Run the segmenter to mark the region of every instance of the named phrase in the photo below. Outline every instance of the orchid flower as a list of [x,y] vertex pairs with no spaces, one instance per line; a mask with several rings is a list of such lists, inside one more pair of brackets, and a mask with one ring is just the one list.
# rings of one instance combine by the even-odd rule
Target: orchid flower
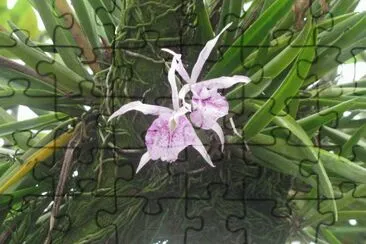
[[173,162],[177,160],[180,152],[190,145],[198,151],[209,165],[214,166],[204,146],[195,131],[192,125],[185,115],[189,111],[184,107],[180,107],[177,87],[175,79],[175,73],[178,63],[174,57],[168,73],[168,78],[172,91],[172,97],[173,109],[161,106],[145,104],[139,101],[135,101],[124,105],[111,115],[108,120],[109,121],[116,117],[124,114],[130,111],[135,110],[147,114],[158,116],[158,118],[154,120],[148,129],[145,138],[145,144],[147,148],[147,152],[143,154],[136,170],[136,174],[151,160],[156,160],[161,159],[162,161]]
[[[227,115],[229,111],[229,105],[225,97],[218,93],[217,89],[226,89],[238,83],[247,83],[251,80],[247,77],[238,75],[230,77],[223,76],[218,78],[197,82],[199,76],[205,63],[218,40],[220,36],[226,30],[230,27],[232,23],[228,23],[216,37],[208,41],[205,46],[201,51],[190,75],[186,71],[181,60],[181,54],[178,54],[169,49],[161,49],[173,55],[173,59],[177,60],[178,65],[176,70],[178,73],[186,83],[181,89],[178,95],[181,100],[182,98],[183,106],[191,110],[190,119],[194,125],[206,130],[212,129],[218,136],[221,143],[221,149],[223,152],[224,144],[224,133],[217,121],[218,119]],[[185,102],[185,96],[191,90],[192,96],[191,105]],[[236,133],[235,126],[234,128],[233,128]]]

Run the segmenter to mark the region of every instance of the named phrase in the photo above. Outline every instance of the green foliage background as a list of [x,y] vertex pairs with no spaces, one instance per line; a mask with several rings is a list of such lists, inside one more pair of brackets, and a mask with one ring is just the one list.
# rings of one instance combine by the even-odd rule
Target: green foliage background
[[[10,11],[4,1],[0,3],[0,116],[0,136],[6,144],[0,148],[0,243],[113,243],[152,243],[162,240],[181,241],[187,226],[181,213],[191,216],[206,216],[206,227],[217,228],[214,216],[245,216],[241,228],[246,228],[250,243],[283,243],[299,240],[305,243],[312,241],[333,243],[360,242],[364,241],[366,178],[365,159],[365,78],[338,85],[337,69],[340,64],[362,62],[366,44],[365,13],[354,13],[359,0],[328,0],[329,12],[325,13],[319,1],[314,1],[309,9],[303,4],[305,23],[296,29],[292,0],[186,0],[153,0],[145,2],[134,0],[71,0],[68,6],[64,0],[18,1]],[[150,163],[139,175],[132,174],[145,148],[141,136],[153,119],[137,113],[119,118],[117,122],[106,124],[107,117],[123,104],[143,97],[145,103],[153,104],[163,94],[169,97],[166,74],[170,58],[159,50],[165,46],[183,54],[183,59],[189,70],[203,45],[222,29],[228,22],[234,22],[233,27],[224,34],[204,71],[202,79],[228,75],[247,75],[253,80],[250,84],[236,87],[226,94],[237,126],[243,131],[244,139],[237,137],[227,130],[226,142],[237,147],[227,146],[224,155],[218,154],[212,137],[202,135],[213,158],[219,157],[216,168],[207,168],[194,151],[189,150],[186,159],[169,167],[163,162]],[[148,207],[143,197],[177,199],[165,204],[163,214],[148,217],[142,210]],[[201,243],[211,240],[228,243],[236,241],[218,231],[210,232],[206,228],[194,240]],[[26,105],[39,116],[33,119],[16,121],[17,105]],[[222,184],[226,184],[233,198],[247,198],[244,214],[243,206],[224,200]],[[211,201],[192,201],[185,212],[187,202],[178,199],[206,196],[209,187],[216,187],[211,196]],[[47,29],[43,32],[37,29],[35,10],[39,13]],[[161,98],[158,103],[169,106],[169,99]],[[357,226],[349,226],[348,219],[357,219]],[[246,12],[241,7],[248,2],[252,3]],[[249,199],[272,199],[260,203]],[[44,44],[49,37],[55,46]],[[274,201],[276,208],[278,218],[272,211]],[[73,28],[67,23],[73,15]],[[22,60],[25,65],[14,62],[14,58]]]

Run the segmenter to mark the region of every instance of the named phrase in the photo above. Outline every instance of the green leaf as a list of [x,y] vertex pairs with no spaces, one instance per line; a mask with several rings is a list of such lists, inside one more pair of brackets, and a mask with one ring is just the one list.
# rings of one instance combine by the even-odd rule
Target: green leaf
[[320,230],[325,239],[330,243],[335,244],[342,244],[342,242],[338,240],[334,234],[329,230],[325,227],[321,228],[320,229]]
[[[229,23],[227,20],[227,18],[230,12],[230,6],[233,1],[229,0],[222,0],[220,4],[221,4],[220,11],[220,16],[218,24],[217,23],[215,33],[218,34],[225,26],[225,25]],[[223,35],[218,42],[218,43],[222,44],[226,42],[223,41],[223,37],[225,34],[224,32]]]
[[337,16],[352,12],[354,11],[355,7],[359,4],[360,0],[347,0],[349,1],[338,0],[332,7],[329,12],[333,15],[331,16]]
[[14,88],[17,89],[24,89],[28,88],[46,90],[51,92],[54,91],[55,84],[53,80],[46,77],[43,77],[39,75],[33,70],[26,66],[24,66],[0,56],[0,86],[4,89]]
[[[351,136],[339,130],[335,129],[325,126],[323,126],[321,132],[323,135],[327,136],[333,140],[336,145],[340,145],[345,144],[349,139],[350,141]],[[363,140],[359,140],[357,144],[353,147],[353,153],[356,157],[357,158],[363,161],[366,161],[366,144]]]
[[347,221],[350,219],[357,218],[366,219],[366,211],[364,210],[358,211],[360,210],[353,210],[349,211],[339,211],[339,214],[340,220]]
[[323,110],[319,112],[298,120],[298,122],[307,133],[310,134],[314,133],[320,127],[328,123],[333,120],[335,120],[341,118],[343,113],[346,111],[352,110],[353,109],[358,98],[355,98],[348,101],[343,102],[335,106]]
[[343,178],[353,182],[361,183],[366,184],[366,169],[350,161],[342,156],[340,156],[322,149],[319,149],[320,157],[321,161],[322,160],[324,167],[328,170],[326,171],[331,172],[336,175],[343,177]]
[[[25,30],[20,29],[16,24],[11,21],[8,21],[8,24],[12,30],[14,35],[15,35],[24,43],[29,46],[38,50],[39,51],[41,51],[41,49],[37,47],[37,45],[32,41],[31,40],[29,31],[25,29]],[[25,34],[26,33],[28,34]]]
[[32,129],[36,129],[62,121],[68,118],[68,116],[64,114],[60,113],[53,113],[51,114],[45,115],[37,117],[32,119],[15,122],[11,122],[5,123],[0,125],[0,137],[5,137],[3,136],[11,135],[16,132],[29,130]]
[[[269,35],[267,35],[261,44],[261,46],[257,52],[255,52],[256,56],[254,60],[253,66],[254,65],[264,66],[266,63],[268,56],[272,56],[270,55],[269,54],[269,49],[271,46],[271,36]],[[249,60],[249,57],[248,58]]]
[[[263,68],[252,75],[250,75],[252,82],[246,85],[242,86],[238,86],[234,89],[229,92],[226,96],[230,102],[230,105],[233,110],[240,110],[239,108],[241,105],[243,98],[248,98],[255,97],[262,93],[271,83],[271,81],[287,68],[294,60],[298,55],[301,50],[301,47],[304,46],[307,39],[307,36],[310,31],[310,25],[309,23],[290,45],[288,45],[290,38],[285,36],[281,36],[278,40],[271,41],[271,46],[273,42],[274,47],[268,49],[269,55],[269,62],[265,64]],[[273,53],[279,51],[275,49],[281,48],[283,46],[288,46],[283,50],[276,56],[272,57]],[[250,60],[255,60],[255,55],[254,57]]]
[[359,128],[349,139],[342,147],[341,151],[341,155],[344,157],[345,157],[349,156],[352,152],[353,146],[355,146],[364,134],[365,133],[366,125],[365,123],[364,125]]
[[70,31],[69,31],[62,18],[57,17],[55,9],[52,9],[48,1],[44,0],[33,0],[33,2],[42,19],[48,33],[54,44],[56,49],[60,55],[63,61],[68,68],[72,70],[79,75],[85,78],[91,78],[90,74],[86,70],[78,57],[80,50],[77,46],[76,42],[74,41]]
[[118,23],[117,24],[115,20],[106,10],[107,8],[101,0],[88,0],[89,4],[91,5],[94,10],[94,12],[98,17],[101,22],[101,24],[103,27],[108,38],[109,42],[112,42],[114,38],[115,28],[116,27]]
[[[345,102],[353,99],[357,99],[357,101],[353,102],[353,106],[352,109],[366,109],[366,99],[362,97],[354,96],[336,96],[338,97],[319,98],[301,99],[301,104],[305,106],[315,106],[320,109],[319,110],[323,107],[336,106],[343,102]],[[338,119],[342,119],[341,117]],[[351,122],[352,123],[355,121]]]
[[[343,194],[341,198],[337,200],[337,205],[340,210],[345,208],[358,199],[357,197],[355,199],[355,193],[356,195],[357,196],[364,196],[366,193],[366,184],[362,184],[357,186],[353,189]],[[325,202],[320,208],[316,209],[311,212],[308,213],[310,217],[305,220],[302,225],[305,226],[311,225],[315,223],[321,223],[319,222],[325,219],[328,218],[328,215],[320,214],[330,210],[332,207],[331,203],[327,202]]]
[[[331,18],[325,19],[320,21],[317,25],[318,28],[320,33],[324,31],[334,30],[333,29],[334,27],[340,23],[348,19],[352,16],[356,15],[356,13],[347,13],[349,14],[345,14]],[[320,35],[317,36],[320,37]]]
[[317,63],[312,66],[311,72],[317,75],[313,77],[310,77],[305,81],[304,86],[308,86],[309,84],[313,83],[331,71],[335,68],[341,63],[343,63],[350,59],[355,57],[359,53],[363,51],[363,48],[358,48],[366,46],[366,32],[364,31],[364,27],[366,24],[366,16],[362,15],[364,16],[355,24],[340,36],[331,46],[327,46],[325,52],[323,47],[322,52],[317,58]]
[[293,0],[277,0],[248,28],[233,44],[223,55],[222,59],[215,63],[206,76],[205,79],[214,78],[220,76],[232,74],[239,67],[241,67],[244,58],[248,56],[251,52],[250,46],[259,44],[263,37],[263,33],[267,33],[274,27],[278,20],[283,17],[283,13],[289,10],[292,4]]
[[343,84],[338,84],[334,87],[351,87],[355,88],[358,87],[358,88],[362,87],[366,88],[366,79],[361,79],[357,81],[348,82]]
[[77,18],[78,17],[81,27],[85,33],[89,41],[97,54],[98,57],[102,57],[102,54],[100,48],[100,39],[97,32],[96,25],[97,24],[88,11],[85,0],[73,0],[71,1],[76,13]]
[[287,115],[286,117],[281,116],[277,116],[274,121],[277,124],[282,127],[289,129],[293,135],[300,139],[303,144],[301,147],[305,147],[304,150],[309,152],[305,154],[312,157],[302,157],[302,160],[306,160],[308,158],[310,162],[314,163],[313,167],[313,171],[318,175],[320,184],[320,190],[332,203],[332,208],[337,220],[337,208],[336,204],[334,200],[334,194],[332,186],[322,161],[318,154],[317,150],[310,139],[305,132],[296,122],[293,118]]
[[[262,134],[259,138],[262,140],[257,140],[257,136],[253,137],[253,145],[260,145],[263,147],[267,147],[275,153],[281,154],[283,156],[293,160],[300,161],[313,161],[313,156],[307,153],[305,147],[314,147],[314,150],[316,150],[327,172],[331,172],[335,175],[354,182],[362,183],[366,183],[366,169],[356,164],[341,156],[327,151],[322,149],[316,148],[312,145],[299,145],[296,143],[289,143],[280,138],[276,133],[276,143],[273,142],[273,137],[271,143],[270,136],[265,142]],[[288,123],[291,119],[287,116],[282,118],[289,121],[287,122],[282,121],[281,124]],[[284,134],[284,138],[288,139],[290,137],[286,134]],[[270,129],[275,132],[276,128],[275,128]],[[296,128],[294,128],[290,131],[295,131]]]
[[95,100],[95,96],[99,94],[98,90],[93,88],[93,84],[91,81],[89,82],[62,64],[52,59],[43,53],[26,45],[22,42],[11,37],[9,33],[5,33],[0,31],[0,43],[2,43],[2,48],[6,49],[10,52],[14,54],[21,59],[28,65],[39,73],[46,76],[50,75],[54,76],[57,82],[57,88],[63,91],[63,92],[71,94],[84,92],[83,95],[86,96],[92,96]]
[[[4,174],[4,172],[5,172],[11,167],[12,163],[13,162],[9,162],[10,161],[6,162],[0,162],[0,176]],[[1,199],[0,201],[1,202]],[[1,203],[0,204],[1,206]]]
[[[314,172],[318,175],[320,184],[320,191],[332,202],[331,205],[337,219],[337,207],[335,201],[332,185],[322,163],[317,151],[311,140],[306,133],[302,128],[293,118],[283,112],[280,116],[274,117],[274,121],[280,128],[284,128],[288,129],[291,133],[301,141],[300,145],[296,145],[302,149],[298,155],[300,156],[302,161],[307,160],[314,163],[312,168]],[[259,105],[251,103],[253,104],[246,109],[258,109]],[[249,104],[248,102],[244,104]],[[289,152],[286,153],[289,154]]]
[[106,8],[108,11],[114,18],[117,24],[117,21],[118,23],[121,15],[121,13],[122,4],[121,0],[116,0],[112,1],[108,0],[102,0],[102,1],[106,7]]
[[21,89],[7,89],[5,90],[0,90],[0,104],[4,107],[16,104],[28,106],[32,108],[36,108],[45,110],[49,111],[62,112],[70,115],[77,116],[84,112],[84,108],[80,105],[84,103],[79,100],[75,99],[71,99],[68,97],[59,97],[54,93],[42,90],[28,89],[27,90]]
[[[5,138],[15,145],[16,148],[19,148],[24,150],[28,149],[29,145],[28,144],[29,133],[21,132],[20,133],[16,133],[12,135],[6,136]],[[5,111],[4,109],[0,107],[0,124],[15,122],[16,122],[16,119]]]
[[[343,34],[348,32],[347,31],[347,30],[354,26],[357,23],[364,17],[366,13],[356,14],[352,13],[348,18],[337,24],[332,27],[330,31],[325,31],[320,34],[319,33],[318,39],[319,37],[319,45],[322,46],[329,46],[341,39]],[[318,55],[322,54],[319,51]]]
[[203,0],[198,0],[196,3],[197,20],[198,22],[197,30],[200,42],[201,43],[205,43],[210,40],[214,37],[213,33],[214,33],[210,22],[208,14],[204,5],[204,4]]
[[[304,177],[300,170],[299,171],[300,163],[297,161],[288,159],[268,149],[264,146],[259,146],[253,145],[249,147],[253,155],[253,157],[257,158],[260,162],[265,165],[262,166],[268,167],[285,174],[291,175],[314,187],[317,187],[317,182],[313,178],[309,177]],[[257,144],[260,139],[258,137],[255,144]]]
[[[309,71],[315,55],[313,42],[316,38],[313,32],[314,28],[310,28],[310,20],[307,26],[304,30],[304,35],[307,40],[307,46],[302,48],[302,49],[297,60],[281,85],[276,91],[270,99],[262,106],[260,110],[255,113],[250,119],[245,126],[243,130],[246,139],[249,140],[250,138],[258,133],[267,125],[272,121],[274,117],[278,115],[292,98],[296,95],[302,84],[304,80],[307,76]],[[309,51],[307,47],[310,47]]]
[[[46,146],[52,141],[54,141],[62,137],[65,139],[67,138],[65,136],[67,133],[60,135],[65,129],[69,125],[75,123],[75,119],[71,119],[62,122],[55,128],[49,133],[38,141],[31,147],[20,157],[20,161],[16,161],[6,172],[6,173],[0,176],[0,188],[4,186],[7,181],[17,175],[21,174],[21,172],[17,172],[25,165],[19,162],[34,161],[34,157],[36,153],[43,152],[47,154],[50,150],[53,151],[58,150],[58,148]],[[11,186],[6,192],[11,192],[19,186],[19,184],[25,179],[25,175],[21,178],[18,178],[16,183]],[[24,172],[28,166],[23,167]],[[53,158],[52,163],[55,163]],[[38,154],[41,156],[46,156],[42,155]],[[32,176],[29,177],[33,178]]]
[[[237,32],[237,36],[241,34],[242,34],[242,32],[247,30],[249,26],[255,22],[258,18],[260,14],[263,9],[264,3],[265,0],[253,0],[249,8],[245,13],[244,11],[244,17],[243,15],[242,19],[239,24],[240,28]],[[227,2],[233,1],[231,0],[227,0]],[[244,0],[244,2],[249,2],[246,0]],[[225,17],[224,15],[223,18]]]
[[[225,0],[227,1],[223,1],[223,5],[222,10],[224,11],[220,11],[220,21],[218,26],[217,27],[216,33],[220,32],[220,30],[227,24],[232,22],[233,24],[230,29],[234,29],[233,31],[227,31],[223,34],[221,43],[228,46],[232,44],[235,39],[235,28],[238,27],[238,23],[240,19],[242,8],[243,10],[243,1],[241,0],[234,1],[230,0]],[[218,29],[219,26],[221,29]]]
[[[309,91],[306,92],[311,95],[313,97],[320,97],[320,99],[327,98],[334,98],[345,99],[349,100],[351,96],[348,96],[355,94],[359,96],[366,94],[366,88],[362,87],[357,87],[356,83],[354,87],[340,87],[332,86],[328,88],[322,89],[316,89]],[[362,97],[360,97],[361,101]]]

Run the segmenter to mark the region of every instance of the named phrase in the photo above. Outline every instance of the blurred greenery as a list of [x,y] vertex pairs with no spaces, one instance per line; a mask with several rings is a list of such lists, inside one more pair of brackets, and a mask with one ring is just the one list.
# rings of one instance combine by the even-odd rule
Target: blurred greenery
[[0,16],[1,14],[0,25],[2,26],[6,26],[9,24],[7,23],[10,19],[14,24],[27,33],[31,39],[36,40],[38,39],[41,32],[38,27],[37,17],[36,16],[36,11],[32,7],[29,1],[18,0],[12,8],[11,10],[8,9],[8,5],[7,1],[0,1]]
[[[36,40],[40,37],[41,31],[38,27],[38,23],[36,15],[36,11],[32,7],[29,1],[23,0],[16,1],[16,3],[10,11],[8,8],[8,2],[5,0],[0,1],[0,29],[8,26],[8,21],[11,21],[31,39]],[[0,50],[0,55],[4,55],[9,57],[16,58],[13,56],[3,49]]]

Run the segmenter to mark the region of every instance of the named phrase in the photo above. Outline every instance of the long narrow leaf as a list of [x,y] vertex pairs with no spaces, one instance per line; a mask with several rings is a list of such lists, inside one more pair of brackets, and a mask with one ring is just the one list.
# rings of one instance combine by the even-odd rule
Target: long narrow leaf
[[67,27],[62,19],[56,16],[56,10],[52,9],[49,2],[45,0],[32,0],[41,17],[49,35],[54,43],[55,47],[62,58],[67,67],[72,70],[79,75],[86,78],[90,78],[90,76],[83,66],[78,56],[77,52],[80,52],[80,50],[76,43],[73,40],[70,31],[69,32],[70,27]]
[[[264,66],[264,67],[251,76],[252,82],[244,86],[239,86],[231,91],[227,94],[227,98],[231,100],[231,107],[234,108],[241,105],[243,99],[257,96],[263,92],[265,88],[269,85],[272,80],[276,77],[290,65],[295,59],[298,55],[301,50],[301,47],[304,46],[307,39],[307,36],[310,30],[310,24],[305,27],[305,28],[287,48],[282,51],[268,62]],[[290,40],[284,37],[281,41],[279,45],[283,45],[287,46],[286,43]]]
[[78,116],[85,110],[80,104],[84,104],[83,100],[71,99],[67,97],[58,96],[54,93],[46,91],[30,89],[26,90],[22,89],[19,90],[15,89],[8,89],[6,90],[0,90],[0,103],[2,107],[12,106],[15,104],[28,106],[32,108],[36,108],[49,111],[62,112],[74,116]]
[[268,33],[275,25],[279,19],[283,16],[283,12],[285,12],[289,10],[292,4],[292,0],[278,0],[272,4],[250,27],[247,31],[240,36],[233,44],[224,54],[221,60],[217,62],[210,70],[204,79],[213,78],[219,76],[232,74],[234,70],[241,66],[243,61],[250,53],[252,48],[250,47],[257,45],[261,41],[263,37],[263,33]]
[[309,22],[304,35],[307,40],[307,45],[310,49],[303,47],[301,52],[297,60],[289,73],[281,85],[276,91],[270,99],[262,106],[260,110],[255,113],[250,119],[245,126],[243,130],[246,139],[249,140],[250,138],[258,133],[267,125],[272,121],[274,117],[278,115],[278,114],[297,93],[301,86],[304,80],[307,76],[313,61],[315,55],[313,42],[315,38],[313,34],[314,29],[310,28],[310,20]]
[[0,124],[0,137],[7,136],[19,131],[23,131],[32,129],[36,129],[44,126],[52,124],[56,122],[59,122],[68,118],[68,116],[64,114],[60,113],[52,113],[54,114],[50,114],[37,117],[32,119],[15,122],[10,122],[2,124]]
[[286,158],[276,153],[269,150],[262,146],[251,146],[250,148],[253,153],[253,155],[262,161],[266,163],[265,167],[270,167],[282,173],[292,175],[297,178],[298,178],[314,187],[317,187],[317,183],[313,178],[309,177],[304,177],[301,172],[300,169],[300,163],[293,160],[286,159]]
[[102,56],[101,50],[99,48],[100,44],[100,39],[97,33],[96,26],[96,22],[94,18],[93,20],[88,10],[86,4],[86,0],[73,0],[71,1],[76,13],[81,25],[81,26],[89,40],[98,58],[101,58]]
[[338,0],[340,1],[336,1],[336,2],[332,7],[330,11],[332,15],[333,16],[337,16],[348,13],[352,12],[357,5],[359,4],[360,0],[350,0],[346,1]]
[[[225,25],[228,23],[232,22],[233,23],[232,27],[237,27],[241,16],[241,14],[243,7],[243,0],[238,0],[236,1],[224,1],[223,5],[224,4],[229,5],[228,11],[226,13],[224,12],[223,11],[220,15],[220,20],[224,20],[225,21]],[[231,45],[235,39],[235,31],[228,31],[223,34],[222,41],[221,43],[224,45]]]
[[[25,150],[28,149],[29,145],[28,144],[29,133],[23,132],[19,132],[21,133],[16,133],[12,135],[6,136],[5,138],[15,145],[15,149],[18,148]],[[16,122],[16,119],[5,111],[4,109],[0,107],[0,124],[10,123],[12,122]]]
[[[317,174],[319,178],[320,188],[321,193],[329,199],[331,203],[334,213],[337,219],[337,207],[335,201],[332,185],[330,181],[326,171],[320,158],[317,149],[313,144],[311,140],[306,133],[298,123],[290,116],[283,113],[281,115],[274,118],[275,123],[282,128],[288,129],[293,135],[299,139],[301,144],[297,146],[303,150],[299,156],[301,156],[303,160],[307,160],[314,163],[312,169]],[[252,107],[260,107],[256,105]]]
[[86,80],[74,72],[55,60],[53,60],[49,57],[42,53],[34,49],[30,48],[20,41],[16,39],[11,37],[9,33],[5,33],[0,31],[0,48],[5,48],[10,52],[14,54],[21,59],[28,65],[36,71],[41,75],[55,77],[57,88],[68,94],[79,94],[83,92],[85,96],[91,96],[95,98],[96,95],[100,94],[99,90],[93,88],[93,83]]
[[320,158],[328,172],[331,172],[336,175],[340,176],[349,181],[351,181],[366,184],[366,169],[350,161],[342,156],[339,156],[335,154],[319,148]]
[[196,4],[196,8],[198,20],[198,25],[197,30],[199,37],[201,43],[206,43],[206,42],[214,37],[214,33],[210,22],[208,14],[204,5],[204,4],[203,0],[198,0]]
[[[323,46],[325,45],[329,46],[338,41],[347,30],[352,27],[365,16],[366,13],[363,13],[359,14],[353,14],[343,21],[333,26],[330,31],[326,31],[319,34],[319,45]],[[318,55],[322,54],[319,51]]]
[[341,153],[342,156],[345,157],[349,156],[352,152],[352,149],[358,142],[365,133],[366,128],[366,124],[365,124],[362,126],[357,130],[354,133],[346,143],[342,146]]
[[39,150],[31,157],[18,169],[16,173],[9,178],[6,182],[3,182],[0,187],[0,194],[1,194],[7,191],[10,187],[18,182],[31,170],[40,162],[46,159],[52,155],[57,150],[65,145],[69,141],[73,134],[72,132],[66,132],[57,138],[56,140],[52,141]]
[[338,240],[338,238],[329,230],[325,228],[320,228],[320,230],[322,234],[329,243],[336,244],[342,244],[342,242]]
[[310,134],[314,133],[321,126],[330,122],[330,121],[338,119],[342,117],[343,112],[353,109],[358,98],[354,98],[354,99],[347,101],[341,103],[337,105],[321,111],[317,113],[311,115],[302,119],[298,120],[298,122],[302,127],[306,131]]
[[[345,144],[349,139],[350,141],[351,136],[339,130],[334,129],[326,126],[323,126],[321,133],[326,136],[327,136],[332,139],[336,145],[341,145]],[[356,157],[358,159],[363,160],[361,161],[366,161],[366,144],[363,140],[359,140],[355,146],[353,148],[352,152]]]
[[[33,70],[26,66],[21,65],[4,57],[0,57],[0,84],[4,89],[11,88],[21,88],[25,89],[29,88],[34,89],[38,89],[50,91],[54,91],[57,87],[54,81],[47,77],[43,77],[38,74]],[[56,91],[62,93],[62,90]]]
[[62,15],[69,16],[68,18],[64,18],[66,26],[70,26],[69,30],[73,39],[76,43],[79,48],[81,49],[82,55],[85,59],[83,62],[88,64],[93,72],[96,73],[100,71],[100,67],[96,60],[96,56],[90,43],[88,39],[85,35],[73,11],[67,2],[63,0],[56,0],[55,3],[57,9]]
[[107,12],[107,8],[101,0],[88,0],[90,4],[94,10],[95,15],[99,18],[101,22],[106,34],[109,41],[110,42],[112,42],[113,38],[114,38],[115,28],[117,25],[117,24],[110,14]]
[[23,32],[26,30],[22,30],[17,27],[13,22],[9,20],[8,23],[8,24],[13,31],[13,34],[17,36],[22,42],[33,48],[37,48],[40,52],[42,50],[37,47],[37,45],[30,39],[29,32],[27,35]]

